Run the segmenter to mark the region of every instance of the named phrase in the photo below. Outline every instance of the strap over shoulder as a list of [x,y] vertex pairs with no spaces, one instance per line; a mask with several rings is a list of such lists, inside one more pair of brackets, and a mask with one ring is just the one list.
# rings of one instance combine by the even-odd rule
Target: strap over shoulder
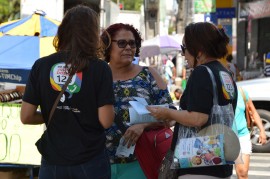
[[244,91],[240,86],[239,89],[243,98],[245,103],[249,102],[248,101],[248,100]]
[[215,78],[213,73],[211,69],[208,67],[204,65],[202,65],[200,66],[204,66],[207,70],[210,76],[212,82],[213,88],[213,104],[216,105],[218,104],[218,99],[217,86]]

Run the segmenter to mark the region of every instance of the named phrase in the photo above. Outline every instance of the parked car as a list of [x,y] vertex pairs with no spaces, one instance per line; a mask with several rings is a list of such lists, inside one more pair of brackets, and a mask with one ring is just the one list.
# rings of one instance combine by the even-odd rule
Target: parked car
[[237,85],[240,86],[247,91],[255,106],[262,120],[263,126],[264,126],[267,138],[267,142],[264,146],[259,143],[259,130],[255,125],[251,137],[252,144],[253,150],[253,152],[267,153],[270,152],[270,77],[266,77],[268,78],[261,78],[237,82]]

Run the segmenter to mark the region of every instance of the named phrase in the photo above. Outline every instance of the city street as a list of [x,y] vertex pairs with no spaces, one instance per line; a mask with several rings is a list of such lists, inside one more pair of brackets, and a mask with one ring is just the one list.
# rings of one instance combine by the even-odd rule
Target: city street
[[[249,173],[249,179],[269,179],[270,177],[270,153],[254,153],[251,155],[251,159]],[[231,179],[237,179],[235,171],[234,170],[233,177],[232,175]]]

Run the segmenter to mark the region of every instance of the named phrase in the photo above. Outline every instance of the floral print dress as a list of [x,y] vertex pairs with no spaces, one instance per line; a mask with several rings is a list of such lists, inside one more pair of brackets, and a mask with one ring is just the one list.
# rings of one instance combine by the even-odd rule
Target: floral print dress
[[[122,81],[114,81],[113,85],[115,97],[115,103],[114,108],[116,115],[114,120],[122,121],[123,125],[128,128],[129,126],[126,124],[130,122],[129,111],[130,106],[129,101],[133,101],[136,100],[132,97],[140,97],[145,99],[149,105],[166,104],[172,104],[172,100],[169,93],[167,89],[163,90],[158,87],[156,82],[154,78],[147,67],[143,67],[140,73],[133,78],[128,80]],[[122,158],[115,156],[116,150],[119,144],[120,139],[123,135],[121,131],[119,125],[118,127],[115,122],[110,128],[106,130],[106,149],[108,154],[110,158],[110,163],[126,163],[131,162],[137,160],[134,154],[126,158]]]

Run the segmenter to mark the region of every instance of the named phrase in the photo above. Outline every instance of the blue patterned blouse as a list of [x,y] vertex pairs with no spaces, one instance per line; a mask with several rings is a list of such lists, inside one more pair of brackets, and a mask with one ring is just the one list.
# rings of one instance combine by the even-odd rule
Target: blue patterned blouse
[[[149,105],[166,104],[172,104],[172,100],[169,93],[167,89],[163,90],[158,87],[156,82],[154,78],[147,67],[143,67],[142,71],[137,75],[133,78],[128,80],[122,81],[117,81],[113,82],[113,86],[115,95],[115,104],[114,109],[116,113],[116,120],[121,120],[126,127],[128,127],[127,123],[130,121],[129,114],[129,110],[128,110],[130,106],[129,101],[133,101],[136,100],[132,97],[139,97],[143,98],[147,101]],[[127,158],[120,158],[115,156],[116,150],[119,144],[119,141],[122,136],[122,133],[117,125],[114,123],[111,128],[106,130],[106,146],[107,152],[110,158],[110,163],[125,163],[135,161],[136,159],[135,155],[131,155]]]

